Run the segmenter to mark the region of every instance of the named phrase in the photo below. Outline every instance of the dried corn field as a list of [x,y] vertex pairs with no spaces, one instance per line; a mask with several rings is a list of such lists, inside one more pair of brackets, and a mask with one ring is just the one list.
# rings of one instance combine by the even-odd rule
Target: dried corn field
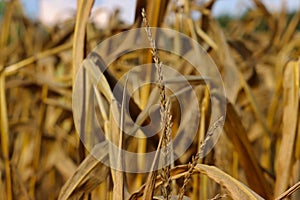
[[[1,19],[0,40],[0,178],[0,197],[7,200],[18,199],[32,200],[37,199],[119,199],[196,199],[300,199],[300,110],[299,106],[300,92],[300,34],[299,30],[300,10],[292,16],[284,10],[272,14],[260,0],[252,0],[255,6],[240,19],[231,19],[222,25],[212,14],[212,9],[218,1],[211,0],[201,4],[196,1],[186,1],[182,4],[167,0],[137,0],[134,25],[125,25],[117,13],[111,16],[107,27],[99,29],[89,20],[94,1],[77,1],[77,12],[75,18],[50,27],[31,21],[23,14],[22,6],[18,0],[4,1],[4,13]],[[149,27],[168,28],[181,33],[199,43],[215,64],[222,77],[226,93],[225,98],[214,90],[214,79],[199,75],[190,63],[179,56],[156,48],[155,42],[158,46],[165,41],[156,40],[155,29]],[[100,68],[106,57],[97,57],[96,53],[90,54],[99,43],[119,33],[140,28],[146,36],[143,41],[148,48],[118,53],[118,59],[103,67],[108,70],[102,73],[87,70]],[[139,169],[137,173],[112,167],[112,161],[122,165],[122,151],[112,153],[107,141],[111,141],[119,148],[134,153],[154,152],[160,148],[163,159],[171,159],[174,148],[184,148],[184,142],[190,142],[187,149],[173,162],[158,169],[158,152],[153,158],[153,165],[145,166],[145,159],[125,160],[124,165]],[[182,80],[171,76],[173,72],[163,73],[166,69],[164,65],[169,66],[185,78],[194,92],[194,97],[184,90],[177,94],[168,89],[169,85],[179,86]],[[126,135],[124,130],[131,131],[138,135],[144,135],[143,130],[127,123],[128,118],[140,126],[152,123],[163,128],[149,137],[135,137],[136,135]],[[86,89],[90,82],[79,76],[84,58],[87,72],[99,82],[90,90]],[[121,39],[100,47],[99,51],[107,52],[127,46]],[[149,63],[155,63],[154,72],[135,70],[129,78],[123,76],[137,66]],[[198,54],[189,50],[190,45],[176,43],[176,38],[165,43],[169,48],[173,40],[177,49],[185,48],[185,53],[197,58]],[[211,121],[214,109],[226,106],[226,113]],[[196,102],[200,123],[195,125],[193,106]],[[183,103],[173,98],[185,94]],[[215,105],[211,99],[214,94],[219,103]],[[198,13],[200,18],[193,18],[191,13]],[[94,127],[95,120],[100,126],[101,130]],[[126,41],[137,39],[127,36]],[[143,84],[144,79],[153,84]],[[74,88],[83,87],[76,93]],[[179,109],[180,105],[185,108],[185,112]],[[154,170],[143,171],[144,167]],[[128,109],[125,104],[126,98],[128,102]]]

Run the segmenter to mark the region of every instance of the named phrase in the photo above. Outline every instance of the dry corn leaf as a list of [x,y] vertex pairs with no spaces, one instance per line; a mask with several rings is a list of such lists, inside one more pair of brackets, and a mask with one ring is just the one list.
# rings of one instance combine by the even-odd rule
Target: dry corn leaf
[[[155,186],[155,180],[158,173],[157,170],[153,170],[155,171],[151,171],[148,176],[147,179],[143,193],[143,200],[148,200],[153,198]],[[155,159],[153,162],[153,163],[157,163]],[[130,199],[134,198],[134,196],[131,196]],[[155,165],[156,164],[152,165],[155,166]]]
[[277,162],[276,181],[275,186],[274,195],[277,196],[286,190],[288,186],[289,182],[294,153],[295,150],[297,126],[299,114],[299,99],[300,67],[299,62],[292,61],[287,64],[284,74],[283,87],[284,97],[283,95],[284,101],[283,126],[282,129],[282,139],[278,155],[276,162]]
[[161,135],[156,151],[151,168],[151,170],[148,175],[147,180],[145,184],[145,189],[143,195],[143,200],[148,200],[153,198],[155,185],[156,181],[156,177],[158,173],[157,168],[159,163],[160,151],[162,144],[163,138]]
[[300,189],[300,181],[298,182],[294,185],[288,189],[288,190],[281,194],[280,196],[275,199],[276,200],[281,200],[286,198],[295,192],[299,189]]
[[77,3],[78,8],[77,9],[76,21],[74,33],[73,46],[73,53],[72,51],[73,59],[73,80],[75,80],[75,77],[78,70],[82,61],[83,61],[85,48],[84,47],[85,41],[84,43],[86,32],[86,27],[91,10],[94,3],[94,0],[85,0],[87,1],[78,0]]
[[297,25],[299,24],[300,18],[300,12],[298,11],[294,17],[293,17],[291,21],[288,25],[283,35],[282,36],[281,45],[279,46],[284,46],[288,44],[295,34],[296,33]]
[[245,66],[239,66],[239,69],[243,75],[244,79],[248,81],[250,79],[256,75],[255,66],[256,68],[256,62],[257,62],[253,56],[253,52],[246,46],[245,42],[244,42],[240,40],[231,40],[227,42],[236,52],[236,53],[240,54],[240,55],[242,59],[245,64]]
[[118,103],[114,98],[111,103],[110,109],[109,120],[109,133],[107,133],[107,137],[108,139],[112,144],[113,145],[109,145],[109,150],[110,158],[109,156],[110,161],[110,165],[113,166],[114,166],[113,170],[111,167],[113,183],[114,182],[115,182],[115,166],[116,167],[118,163],[117,159],[118,155],[118,152],[116,152],[116,149],[118,149],[114,147],[118,145],[120,136],[119,137],[120,126],[119,128],[120,111],[120,107]]
[[119,200],[124,199],[124,179],[123,172],[119,169],[124,166],[123,165],[122,161],[120,162],[122,151],[122,146],[118,148],[114,147],[119,145],[117,144],[123,143],[123,139],[120,134],[121,133],[122,135],[122,131],[120,125],[121,113],[119,105],[116,100],[112,100],[111,104],[110,119],[110,126],[109,139],[113,144],[114,145],[109,145],[109,152],[110,166],[112,166],[110,169],[111,171],[113,183],[113,198],[114,200],[121,199]]
[[116,200],[122,200],[125,198],[124,193],[125,188],[124,179],[124,157],[123,153],[124,141],[125,139],[123,133],[124,128],[125,116],[124,112],[126,112],[125,106],[126,102],[126,96],[125,89],[127,88],[128,78],[127,76],[124,86],[123,91],[123,93],[122,102],[120,114],[119,130],[118,143],[118,153],[117,160],[118,168],[116,172],[116,182],[114,182],[114,186],[113,190],[114,196],[112,197]]
[[[109,103],[111,103],[113,96],[108,83],[98,67],[90,59],[86,59],[83,63],[81,68],[78,72],[76,79],[76,83],[74,86],[72,108],[73,106],[73,112],[75,124],[80,136],[80,138],[83,142],[89,151],[92,147],[103,139],[104,134],[97,120],[97,117],[95,113],[95,107],[96,103],[102,104],[100,98],[99,91],[104,95]],[[101,105],[98,106],[101,107]]]
[[[255,200],[263,200],[263,198],[261,197],[249,188],[239,181],[224,172],[216,167],[203,164],[197,164],[194,169],[193,173],[201,173],[206,175],[217,183],[226,188],[230,193],[230,195],[233,199],[238,200],[244,199]],[[171,179],[174,180],[181,178],[185,176],[188,170],[188,165],[181,165],[171,169]],[[141,196],[142,196],[146,188],[145,184],[141,188],[130,196],[129,200],[133,200],[137,199]],[[162,183],[159,176],[158,178],[157,176],[155,183],[155,188],[159,187]]]
[[244,78],[241,73],[239,73],[240,79],[240,81],[249,101],[251,104],[253,111],[254,112],[256,117],[258,121],[262,127],[266,136],[270,136],[271,134],[268,127],[267,128],[267,123],[265,119],[265,118],[260,110],[259,106],[255,97],[251,89]]
[[107,140],[98,144],[92,149],[91,154],[86,157],[78,167],[72,177],[65,183],[60,192],[58,199],[61,200],[66,200],[70,198],[80,197],[83,193],[87,193],[91,191],[101,183],[105,180],[108,175],[108,167],[103,164],[108,162],[108,154],[107,150],[108,146]]
[[199,164],[195,166],[195,171],[199,171],[200,173],[205,174],[210,178],[224,187],[230,192],[230,196],[235,200],[247,199],[250,200],[263,200],[263,198],[261,197],[242,183],[232,177],[219,169],[217,167],[200,164]]
[[246,176],[249,186],[255,191],[263,197],[267,199],[271,199],[272,195],[271,189],[266,181],[260,168],[259,164],[257,160],[254,156],[254,153],[250,143],[247,137],[246,131],[241,122],[240,119],[231,103],[227,103],[227,114],[224,128],[226,133],[228,137],[231,141],[237,152]]
[[241,88],[241,84],[239,79],[239,71],[233,58],[231,54],[229,45],[227,44],[227,40],[223,31],[215,20],[212,19],[210,24],[213,34],[213,39],[216,43],[218,47],[218,51],[217,52],[219,56],[220,61],[221,60],[224,67],[225,72],[224,73],[224,84],[226,92],[227,97],[231,103],[235,103],[238,93],[239,92]]
[[[110,91],[114,91],[115,99],[119,102],[117,103],[121,104],[122,100],[123,89],[124,87],[115,77],[106,67],[106,64],[101,57],[97,52],[97,51],[101,51],[100,50],[96,50],[96,52],[94,52],[90,53],[88,58],[93,62],[97,68],[97,70],[99,70],[103,73],[96,73],[102,76],[102,74],[104,75],[105,79],[104,79],[108,84],[105,83],[105,89],[108,89],[107,84],[111,88]],[[129,99],[129,112],[133,121],[137,121],[136,120],[141,111],[140,107],[136,104],[132,97],[131,98],[127,90],[125,90],[126,99]],[[143,121],[143,125],[151,123],[150,122],[150,118],[148,117]],[[98,83],[98,87],[100,87],[103,78],[100,80],[95,76],[99,81],[96,83]],[[108,98],[108,100],[110,99],[112,98]]]

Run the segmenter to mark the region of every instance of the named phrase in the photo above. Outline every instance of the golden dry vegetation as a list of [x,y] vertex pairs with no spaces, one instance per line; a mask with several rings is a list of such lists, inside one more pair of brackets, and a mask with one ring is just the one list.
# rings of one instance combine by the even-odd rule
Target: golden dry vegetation
[[[22,7],[18,0],[4,2],[4,14],[1,20],[0,55],[0,125],[1,129],[0,170],[0,199],[24,199],[28,200],[41,199],[169,199],[278,199],[300,199],[300,110],[299,106],[300,92],[299,88],[300,78],[300,33],[297,29],[300,19],[299,10],[291,19],[284,9],[278,13],[272,13],[258,0],[252,0],[255,6],[240,19],[232,19],[222,27],[210,12],[217,1],[211,0],[204,4],[193,1],[186,1],[180,6],[173,1],[163,0],[137,0],[135,23],[131,25],[122,24],[117,14],[111,16],[109,25],[104,29],[98,29],[88,20],[94,0],[78,1],[76,18],[62,23],[50,28],[31,21],[23,15]],[[98,120],[107,138],[100,138],[100,144],[89,148],[98,159],[89,153],[80,140],[74,125],[72,109],[72,89],[76,74],[82,62],[98,43],[111,36],[126,30],[147,26],[147,22],[149,26],[169,28],[183,33],[200,43],[216,64],[223,78],[227,99],[220,99],[226,106],[226,116],[221,116],[220,121],[224,122],[223,132],[213,150],[205,157],[200,156],[218,127],[218,120],[209,128],[211,110],[209,98],[211,92],[201,78],[191,79],[197,75],[188,63],[180,61],[178,57],[165,52],[156,53],[155,48],[137,51],[129,52],[110,65],[108,72],[99,84],[97,101],[101,104],[97,109]],[[194,101],[198,103],[201,114],[200,121],[190,147],[173,165],[147,173],[123,173],[106,166],[101,162],[111,158],[105,141],[109,138],[115,141],[121,148],[140,153],[154,150],[162,146],[167,146],[168,141],[175,137],[180,127],[192,127],[193,122],[189,120],[192,112],[182,113],[178,112],[176,101],[168,101],[170,93],[164,87],[164,80],[168,80],[168,74],[162,74],[160,62],[168,64],[190,79],[197,96]],[[105,94],[111,94],[115,82],[126,72],[141,63],[151,63],[154,57],[159,76],[157,85],[146,85],[138,89],[129,103],[130,116],[142,124],[148,121],[147,105],[159,102],[162,113],[163,131],[154,137],[142,139],[124,136],[111,115],[116,114],[125,117],[124,108],[119,113],[117,102],[108,98]],[[80,134],[86,134],[92,127],[87,122]],[[191,11],[201,13],[201,17],[196,20],[191,17]],[[133,164],[143,168],[143,160],[138,160]],[[89,92],[85,90],[82,95],[88,98]],[[181,124],[177,123],[180,117],[185,119]],[[122,81],[123,87],[127,88],[127,82]],[[141,9],[145,8],[144,19]],[[151,29],[146,29],[148,36]],[[80,117],[88,118],[88,114]]]

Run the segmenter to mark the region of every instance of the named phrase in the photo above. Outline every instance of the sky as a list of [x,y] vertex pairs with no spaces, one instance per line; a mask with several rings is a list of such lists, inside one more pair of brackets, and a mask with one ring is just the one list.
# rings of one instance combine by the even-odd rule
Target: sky
[[[31,18],[35,18],[40,20],[49,25],[52,25],[59,21],[62,21],[67,18],[75,15],[76,5],[76,0],[21,0],[25,11]],[[108,20],[108,13],[112,12],[116,6],[121,9],[121,19],[127,23],[132,23],[134,19],[135,7],[136,0],[95,0],[95,4],[93,9],[100,9],[105,12],[98,12],[97,18],[104,23]],[[213,14],[216,16],[224,14],[230,14],[228,15],[238,16],[244,13],[249,7],[253,6],[252,0],[217,0],[214,6],[213,10]],[[277,11],[281,8],[283,3],[285,3],[288,10],[297,10],[300,6],[300,0],[262,0],[267,7],[270,11]],[[198,0],[200,3],[206,0]]]

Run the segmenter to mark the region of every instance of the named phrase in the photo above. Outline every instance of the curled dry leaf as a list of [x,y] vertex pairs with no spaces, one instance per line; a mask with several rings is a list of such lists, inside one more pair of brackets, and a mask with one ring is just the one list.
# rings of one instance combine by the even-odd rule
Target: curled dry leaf
[[[228,190],[230,196],[235,200],[247,199],[248,200],[262,200],[264,199],[248,187],[242,183],[221,170],[216,167],[203,164],[197,164],[194,169],[193,173],[201,173],[206,175],[211,179],[217,183],[224,187]],[[188,165],[182,165],[176,167],[171,170],[171,179],[174,180],[184,177],[187,173]],[[138,199],[139,197],[143,195],[144,189],[146,188],[144,184],[140,189],[131,195],[129,199],[132,200]],[[155,184],[155,188],[159,187],[162,183],[159,176],[158,178],[157,176]]]
[[101,183],[105,180],[108,174],[108,167],[102,163],[106,163],[108,159],[108,151],[107,153],[108,144],[105,140],[104,142],[98,144],[92,149],[91,154],[86,157],[78,167],[72,177],[65,183],[60,192],[58,199],[61,200],[66,200],[70,198],[80,197],[83,193],[87,193],[91,191]]
[[288,189],[288,190],[283,193],[278,197],[274,200],[281,200],[286,198],[295,192],[300,189],[300,181],[298,182],[294,185]]
[[299,114],[299,98],[300,70],[300,66],[299,62],[292,61],[287,64],[285,71],[283,83],[284,95],[284,106],[282,134],[282,139],[277,160],[277,167],[275,188],[274,195],[277,196],[283,192],[287,189],[289,183],[289,179],[293,162],[293,158],[295,149],[296,140],[297,126]]
[[224,187],[228,190],[231,197],[235,200],[247,199],[250,200],[263,200],[263,198],[261,197],[249,188],[242,183],[232,177],[219,169],[217,167],[200,164],[196,165],[195,170],[207,175],[210,178]]
[[257,160],[254,155],[253,150],[249,141],[246,134],[246,131],[235,110],[232,104],[228,102],[227,107],[227,114],[224,128],[227,135],[233,144],[234,147],[238,154],[241,161],[241,164],[244,169],[247,180],[250,187],[265,198],[271,199],[271,189],[266,181],[264,177],[261,169]]

